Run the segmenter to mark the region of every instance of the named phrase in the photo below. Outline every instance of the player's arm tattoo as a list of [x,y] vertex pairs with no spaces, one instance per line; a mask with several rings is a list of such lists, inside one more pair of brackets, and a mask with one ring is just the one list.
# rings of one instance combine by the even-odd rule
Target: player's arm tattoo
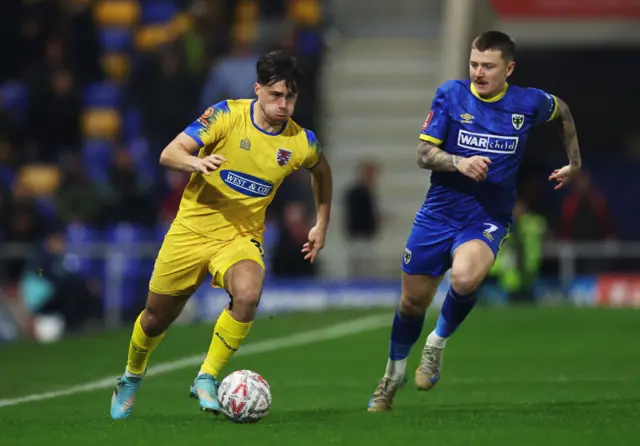
[[558,103],[557,118],[561,120],[562,124],[562,140],[571,166],[576,169],[581,169],[581,157],[578,140],[576,127],[570,110],[567,104],[559,98],[557,98]]
[[451,172],[456,171],[460,158],[460,156],[452,155],[441,149],[436,145],[428,141],[420,140],[417,149],[417,163],[420,168],[438,171],[447,171]]

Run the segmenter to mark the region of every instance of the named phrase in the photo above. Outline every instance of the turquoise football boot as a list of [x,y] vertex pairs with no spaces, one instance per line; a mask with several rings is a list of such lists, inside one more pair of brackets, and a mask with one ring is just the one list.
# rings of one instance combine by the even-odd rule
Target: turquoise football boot
[[201,410],[204,412],[211,412],[218,416],[220,409],[218,398],[218,393],[219,383],[214,376],[207,374],[200,374],[195,379],[190,389],[190,397],[199,400]]
[[142,378],[128,377],[125,375],[117,379],[117,383],[112,396],[111,403],[111,415],[114,420],[124,419],[129,417],[131,415],[134,405],[135,395],[141,383]]

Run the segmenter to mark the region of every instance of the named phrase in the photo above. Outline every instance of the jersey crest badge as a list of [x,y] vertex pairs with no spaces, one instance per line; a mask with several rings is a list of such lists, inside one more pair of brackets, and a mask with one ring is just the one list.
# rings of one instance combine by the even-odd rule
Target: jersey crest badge
[[242,139],[239,146],[241,149],[249,151],[251,146],[251,144],[249,138],[246,138]]
[[407,248],[406,247],[404,252],[403,259],[405,264],[406,264],[410,263],[412,255],[412,251]]
[[284,148],[279,148],[276,154],[276,160],[279,166],[284,166],[290,161],[292,154],[293,153],[289,150],[283,149]]
[[512,114],[512,122],[513,126],[516,130],[520,130],[522,128],[524,121],[524,115],[520,114]]
[[467,113],[460,115],[460,119],[461,117],[462,119],[461,123],[466,124],[471,124],[473,119],[474,119],[474,116],[468,113]]

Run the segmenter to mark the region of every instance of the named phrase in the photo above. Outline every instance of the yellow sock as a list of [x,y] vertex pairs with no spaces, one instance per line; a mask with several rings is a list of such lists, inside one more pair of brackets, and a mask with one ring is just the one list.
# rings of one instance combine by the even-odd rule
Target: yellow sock
[[165,333],[155,337],[150,337],[145,334],[141,325],[141,318],[143,313],[141,313],[135,322],[130,344],[129,348],[127,368],[127,372],[136,375],[142,375],[147,367],[148,358],[151,353],[163,339]]
[[218,377],[223,367],[227,364],[234,353],[240,346],[242,342],[246,337],[253,322],[244,323],[236,321],[231,315],[229,311],[224,309],[217,321],[213,331],[213,337],[207,355],[201,368],[202,372]]

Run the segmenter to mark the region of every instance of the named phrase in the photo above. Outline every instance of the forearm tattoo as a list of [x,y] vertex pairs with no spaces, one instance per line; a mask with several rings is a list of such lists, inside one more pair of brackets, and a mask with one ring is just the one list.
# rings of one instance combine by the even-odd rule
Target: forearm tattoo
[[569,108],[567,104],[558,98],[558,104],[557,117],[562,121],[562,141],[568,157],[571,166],[579,169],[581,166],[581,157],[575,123]]
[[458,156],[449,154],[434,144],[428,141],[420,140],[417,150],[417,163],[420,168],[438,171],[456,171],[459,160]]

